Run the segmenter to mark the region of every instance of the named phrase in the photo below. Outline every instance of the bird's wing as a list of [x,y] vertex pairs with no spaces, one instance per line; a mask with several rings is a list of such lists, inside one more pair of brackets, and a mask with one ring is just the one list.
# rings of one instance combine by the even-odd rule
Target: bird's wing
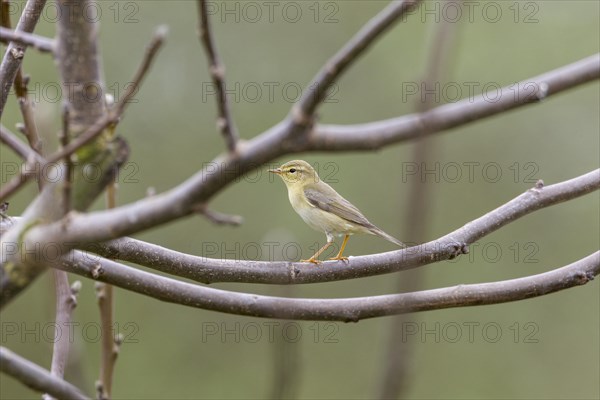
[[304,188],[304,193],[310,204],[320,209],[331,213],[341,218],[346,220],[368,228],[375,227],[367,219],[357,208],[327,185],[316,190],[309,187]]

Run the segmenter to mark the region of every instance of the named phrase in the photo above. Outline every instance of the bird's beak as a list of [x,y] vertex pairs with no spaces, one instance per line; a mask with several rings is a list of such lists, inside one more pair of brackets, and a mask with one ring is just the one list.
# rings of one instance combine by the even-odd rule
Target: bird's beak
[[275,174],[280,175],[282,174],[282,170],[279,168],[275,169],[269,169],[268,171]]

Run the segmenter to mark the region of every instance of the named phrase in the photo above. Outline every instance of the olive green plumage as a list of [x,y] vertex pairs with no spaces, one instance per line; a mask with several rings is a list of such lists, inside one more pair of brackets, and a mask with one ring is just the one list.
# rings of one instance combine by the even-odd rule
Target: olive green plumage
[[289,199],[294,209],[309,226],[318,231],[325,232],[327,239],[327,244],[308,260],[301,260],[315,263],[319,262],[316,258],[327,248],[332,244],[335,236],[345,236],[339,254],[332,259],[338,260],[347,259],[342,254],[349,236],[358,233],[365,233],[379,236],[401,247],[406,247],[405,244],[383,231],[370,222],[357,208],[339,194],[330,186],[321,180],[312,166],[303,160],[295,160],[285,163],[281,167],[269,171],[279,175],[287,186]]

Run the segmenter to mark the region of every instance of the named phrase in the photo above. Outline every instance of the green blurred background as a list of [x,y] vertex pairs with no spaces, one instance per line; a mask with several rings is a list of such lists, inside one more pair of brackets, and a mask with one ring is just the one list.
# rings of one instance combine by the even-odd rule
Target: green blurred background
[[[283,348],[292,357],[291,396],[299,398],[370,399],[379,394],[392,318],[369,319],[356,324],[270,321],[222,314],[161,303],[153,299],[117,289],[116,322],[127,338],[118,358],[113,388],[115,398],[262,398],[270,396],[281,367],[275,361]],[[401,396],[414,399],[493,398],[537,399],[598,398],[600,367],[600,298],[598,283],[516,303],[412,314],[404,324],[418,333],[396,338],[414,348],[409,367],[409,387]],[[166,44],[118,129],[133,149],[119,180],[118,203],[125,204],[144,197],[151,186],[158,192],[174,187],[225,149],[215,127],[216,108],[204,55],[196,34],[196,5],[194,1],[106,1],[89,11],[99,16],[104,74],[108,90],[118,98],[135,70],[156,25],[167,24],[171,30]],[[425,176],[433,197],[428,232],[429,240],[447,233],[520,194],[542,178],[548,185],[591,171],[599,166],[599,84],[594,82],[518,110],[461,127],[436,137],[436,157],[425,166],[439,171],[439,177]],[[378,1],[306,2],[229,2],[211,3],[218,47],[226,68],[235,119],[243,139],[250,139],[287,116],[297,87],[304,87],[328,58],[387,3]],[[506,86],[599,52],[599,2],[598,1],[474,2],[470,19],[465,7],[459,22],[457,43],[448,77],[468,94],[467,85],[474,81],[477,94],[485,84]],[[599,193],[536,212],[488,236],[457,261],[439,263],[422,268],[421,289],[523,277],[562,266],[597,251],[600,238]],[[244,216],[246,222],[238,228],[214,226],[202,217],[191,217],[135,236],[179,251],[200,255],[213,242],[230,258],[270,258],[266,242],[277,242],[272,259],[285,259],[283,245],[297,242],[306,258],[325,237],[306,226],[290,207],[284,185],[260,170],[228,187],[211,201],[213,209]],[[420,95],[406,96],[402,88],[422,80],[437,16],[454,18],[453,10],[427,2],[428,15],[421,9],[390,31],[341,78],[330,101],[319,110],[320,123],[361,123],[414,112]],[[412,237],[404,237],[409,190],[420,176],[408,174],[414,143],[407,143],[376,152],[290,155],[274,163],[300,157],[318,165],[323,177],[385,231],[409,243]],[[1,313],[3,345],[49,369],[54,301],[52,276],[47,273]],[[92,393],[99,367],[98,316],[93,283],[85,279],[74,318],[76,325],[67,378]],[[264,285],[216,284],[212,287],[280,296],[335,298],[397,293],[397,274],[359,280],[284,288]],[[52,58],[29,50],[24,65],[37,96],[36,115],[48,152],[55,148],[61,106],[55,91],[59,81]],[[394,250],[390,244],[377,238],[357,236],[350,241],[346,254],[359,255]],[[5,375],[0,375],[1,398],[40,398],[36,394]],[[10,214],[19,215],[37,192],[32,184],[11,199]],[[36,33],[54,36],[55,5],[51,3]],[[1,122],[12,129],[21,118],[12,95]],[[2,184],[12,177],[7,166],[19,161],[2,146]],[[475,163],[472,177],[466,163]]]

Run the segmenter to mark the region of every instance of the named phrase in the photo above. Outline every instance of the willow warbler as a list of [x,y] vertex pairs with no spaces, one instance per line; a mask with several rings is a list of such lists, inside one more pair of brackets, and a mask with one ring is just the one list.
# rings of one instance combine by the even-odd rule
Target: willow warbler
[[321,181],[317,173],[310,164],[302,160],[292,160],[279,167],[268,171],[279,175],[287,186],[289,200],[294,209],[308,225],[314,229],[325,233],[327,240],[326,244],[307,260],[300,260],[304,262],[320,263],[317,257],[333,244],[335,236],[344,236],[340,251],[330,260],[348,260],[342,255],[350,235],[357,233],[365,233],[379,236],[401,247],[407,246],[371,223],[367,219],[358,209],[326,183]]

